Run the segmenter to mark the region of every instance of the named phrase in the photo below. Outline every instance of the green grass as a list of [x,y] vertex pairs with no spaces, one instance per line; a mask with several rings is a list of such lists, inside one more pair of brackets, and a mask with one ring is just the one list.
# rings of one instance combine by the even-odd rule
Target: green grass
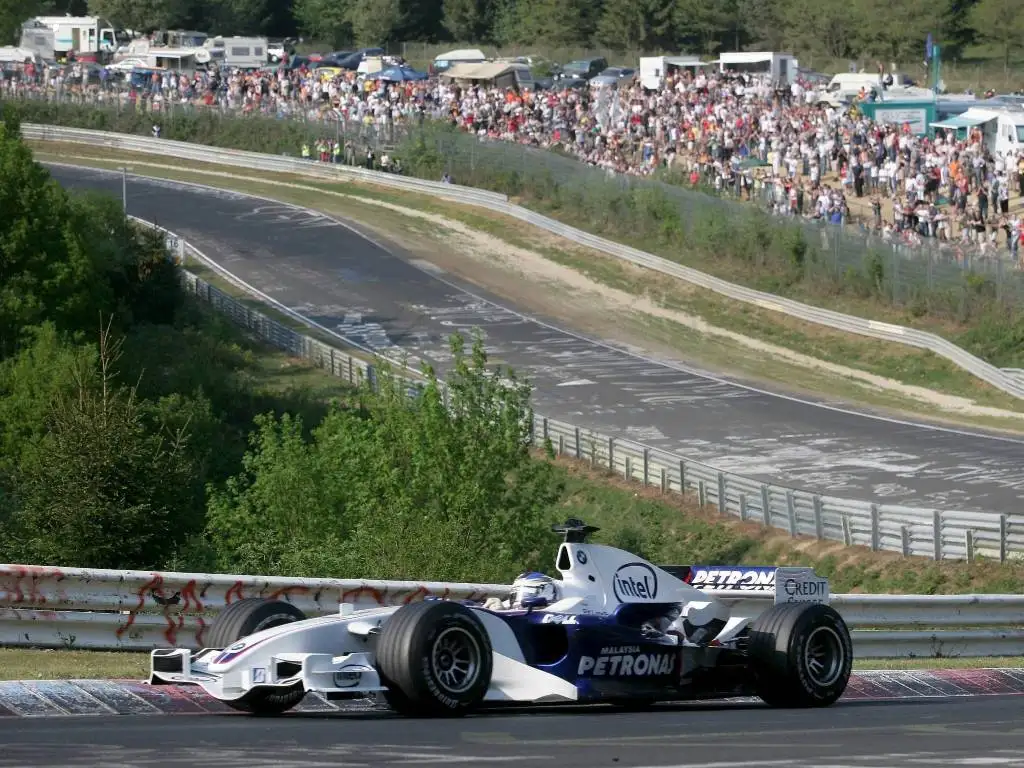
[[[907,384],[962,397],[981,405],[1008,411],[1024,412],[1024,402],[999,391],[930,352],[840,332],[787,317],[779,313],[700,292],[685,283],[579,247],[496,214],[413,194],[353,183],[331,184],[293,175],[266,173],[257,179],[244,176],[244,169],[196,163],[176,164],[176,170],[151,166],[167,165],[168,159],[130,153],[102,154],[82,145],[35,145],[49,156],[73,155],[76,162],[109,167],[126,163],[149,175],[188,180],[199,174],[231,174],[231,179],[208,175],[201,180],[213,185],[265,195],[358,220],[386,234],[404,229],[407,241],[423,244],[448,237],[442,227],[380,207],[388,204],[442,216],[542,256],[588,276],[591,280],[633,295],[646,297],[663,307],[704,319],[712,326],[822,360]],[[907,394],[884,390],[825,371],[800,366],[713,334],[702,334],[668,319],[635,313],[626,319],[641,337],[651,335],[692,362],[759,381],[772,381],[791,391],[825,394],[868,406],[937,420],[1013,431],[1023,429],[1019,419],[1004,416],[954,413]],[[221,281],[219,286],[241,298],[241,291]],[[295,327],[299,324],[283,315],[274,317]],[[260,303],[246,298],[247,303],[256,308]]]

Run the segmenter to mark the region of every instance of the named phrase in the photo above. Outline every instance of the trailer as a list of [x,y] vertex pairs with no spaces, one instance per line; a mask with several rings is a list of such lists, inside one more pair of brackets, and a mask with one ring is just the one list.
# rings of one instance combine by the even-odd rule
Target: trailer
[[724,52],[719,55],[718,61],[721,72],[769,74],[774,83],[792,83],[798,78],[798,60],[792,55],[787,53],[767,52]]
[[268,67],[269,62],[268,51],[268,40],[264,37],[215,37],[205,41],[204,46],[211,54],[214,62],[224,66],[241,69],[260,69]]
[[110,61],[119,44],[118,34],[113,25],[103,17],[91,16],[76,17],[70,16],[41,16],[30,20],[50,28],[54,34],[54,54],[57,61],[65,61],[72,55],[79,60],[103,63]]

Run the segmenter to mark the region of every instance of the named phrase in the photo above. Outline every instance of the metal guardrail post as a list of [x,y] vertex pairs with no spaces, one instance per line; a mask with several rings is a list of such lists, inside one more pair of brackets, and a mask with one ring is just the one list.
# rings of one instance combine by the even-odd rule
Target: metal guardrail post
[[558,442],[557,455],[560,456],[564,454],[565,441],[564,440],[564,435],[559,434],[558,438]]
[[813,508],[815,532],[816,539],[820,541],[820,540],[824,539],[824,529],[822,511],[822,502],[820,496],[814,494],[813,499]]
[[[550,437],[549,432],[549,426],[547,417],[544,417],[542,421],[542,433],[544,442],[547,443]],[[447,387],[445,391],[447,394]]]
[[727,510],[726,479],[725,473],[718,471],[717,476],[717,480],[718,510],[720,514],[726,514]]
[[874,551],[878,551],[880,547],[880,541],[879,518],[878,508],[876,504],[871,504],[870,509],[871,539],[871,549]]
[[612,437],[608,437],[608,467],[609,471],[614,471],[615,467],[614,456],[614,445],[615,439]]
[[661,492],[664,496],[668,491],[668,474],[666,468],[662,467],[660,471],[660,484]]
[[911,553],[910,533],[907,526],[901,526],[901,546],[903,557],[909,557]]
[[685,460],[681,459],[679,461],[679,491],[681,495],[686,493],[686,475]]
[[974,532],[970,529],[965,530],[965,539],[966,561],[969,563],[974,563],[975,557]]
[[739,509],[740,517],[741,521],[746,521],[748,516],[747,507],[747,503],[746,494],[741,492],[739,495]]
[[767,527],[771,526],[770,490],[768,484],[761,484],[761,491],[762,506],[763,518],[763,525]]
[[633,481],[632,472],[631,457],[627,455],[625,458],[624,472],[624,476],[627,481]]
[[645,447],[642,454],[643,468],[643,478],[642,483],[644,487],[647,487],[649,483],[649,449]]
[[795,538],[798,532],[794,497],[792,491],[786,490],[787,517],[788,527],[790,536]]
[[848,517],[844,513],[841,519],[844,545],[849,546],[853,545],[853,540],[852,531]]
[[577,425],[574,430],[575,440],[575,451],[576,459],[581,459],[582,455],[581,453],[580,436],[580,429]]
[[933,512],[933,559],[939,562],[942,558],[943,547],[942,546],[942,524],[941,513],[938,509]]
[[705,484],[704,480],[698,480],[698,501],[699,505],[703,508],[706,504],[706,491]]
[[1007,515],[1001,514],[999,517],[999,557],[1001,563],[1005,563],[1007,558],[1007,551],[1008,547],[1007,536],[1007,530],[1008,524]]

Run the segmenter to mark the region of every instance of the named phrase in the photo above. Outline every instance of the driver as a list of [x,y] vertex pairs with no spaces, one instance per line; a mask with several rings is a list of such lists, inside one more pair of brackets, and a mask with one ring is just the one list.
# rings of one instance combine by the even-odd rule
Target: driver
[[556,579],[539,572],[527,572],[518,576],[512,584],[508,598],[504,601],[495,597],[488,598],[483,605],[485,609],[497,611],[506,610],[520,610],[527,607],[539,608],[556,603],[559,598],[560,590]]

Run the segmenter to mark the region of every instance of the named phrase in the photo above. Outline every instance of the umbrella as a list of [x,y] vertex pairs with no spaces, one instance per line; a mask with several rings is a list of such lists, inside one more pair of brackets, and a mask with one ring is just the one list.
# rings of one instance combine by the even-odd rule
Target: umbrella
[[368,79],[377,79],[395,82],[414,81],[425,80],[429,76],[425,73],[419,72],[408,67],[402,66],[394,66],[382,70],[374,74],[368,75]]

